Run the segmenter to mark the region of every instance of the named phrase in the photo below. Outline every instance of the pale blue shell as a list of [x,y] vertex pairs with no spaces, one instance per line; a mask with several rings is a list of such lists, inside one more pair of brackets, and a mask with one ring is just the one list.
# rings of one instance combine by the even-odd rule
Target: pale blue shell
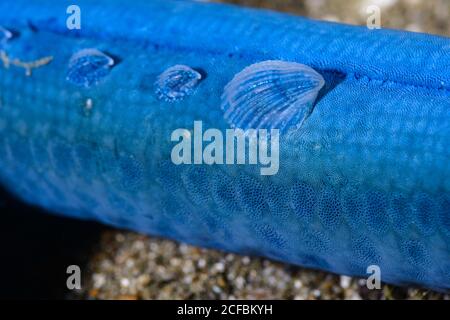
[[221,107],[224,112],[224,117],[232,127],[246,129],[278,129],[282,132],[293,127],[298,128],[311,113],[313,109],[315,101],[320,90],[325,84],[323,77],[313,69],[305,65],[293,62],[277,61],[264,61],[247,67],[237,74],[227,85],[224,90]]
[[176,65],[169,68],[160,74],[155,84],[156,89],[156,93],[159,99],[169,102],[181,100],[185,97],[192,94],[202,77],[200,73],[188,66],[182,65]]
[[99,83],[102,78],[109,74],[110,70],[114,64],[114,59],[96,49],[83,49],[73,55],[70,60],[67,75],[67,80],[78,86],[88,88]]

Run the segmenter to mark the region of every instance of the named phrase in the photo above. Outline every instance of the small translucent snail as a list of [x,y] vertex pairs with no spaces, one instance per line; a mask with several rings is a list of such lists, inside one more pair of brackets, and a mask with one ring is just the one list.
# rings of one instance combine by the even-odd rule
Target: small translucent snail
[[114,59],[96,49],[83,49],[74,54],[69,61],[69,66],[67,74],[67,80],[78,86],[88,88],[99,83],[102,78],[109,74],[111,68],[114,64]]
[[169,68],[160,74],[155,84],[156,89],[156,93],[159,99],[164,100],[168,102],[172,102],[180,100],[187,96],[192,94],[195,88],[202,78],[201,74],[195,70],[185,65],[176,65]]

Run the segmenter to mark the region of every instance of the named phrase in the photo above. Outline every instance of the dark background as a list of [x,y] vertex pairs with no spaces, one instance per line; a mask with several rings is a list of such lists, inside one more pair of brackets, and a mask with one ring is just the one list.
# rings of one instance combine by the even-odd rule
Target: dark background
[[68,297],[69,292],[66,288],[66,268],[70,265],[75,264],[81,266],[82,273],[87,263],[90,255],[98,242],[100,234],[105,227],[93,222],[80,221],[51,215],[37,208],[24,204],[0,187],[0,214],[1,218],[0,231],[0,299],[63,299]]

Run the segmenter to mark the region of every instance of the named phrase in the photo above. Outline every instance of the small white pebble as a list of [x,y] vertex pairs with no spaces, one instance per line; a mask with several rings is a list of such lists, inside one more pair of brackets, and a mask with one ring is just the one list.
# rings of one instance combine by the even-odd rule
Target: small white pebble
[[122,278],[120,282],[122,287],[128,287],[130,283],[129,279],[125,278]]
[[182,243],[179,247],[180,252],[184,254],[188,252],[189,248],[187,245],[183,244]]
[[340,279],[340,286],[345,289],[349,288],[351,283],[351,277],[345,276],[341,276]]
[[301,288],[303,284],[302,284],[301,280],[295,280],[294,283],[294,287],[295,289],[299,289]]
[[416,24],[410,24],[405,27],[405,28],[407,31],[416,32],[423,32],[423,30],[420,25]]
[[93,277],[93,283],[95,288],[100,288],[105,284],[106,280],[105,276],[102,274],[94,274]]
[[220,263],[216,263],[214,266],[214,269],[218,272],[223,272],[225,269],[225,267],[223,263],[219,262]]
[[182,267],[182,269],[183,273],[187,274],[193,272],[194,268],[193,264],[191,260],[187,260],[189,261],[185,261]]
[[329,14],[330,15],[324,15],[322,19],[327,21],[334,22],[340,22],[340,20],[338,16]]
[[360,300],[362,299],[360,295],[357,293],[355,292],[354,291],[350,297],[350,300]]
[[180,260],[182,259],[175,258],[171,258],[170,261],[170,265],[176,267],[180,266],[182,261]]
[[235,279],[235,283],[237,288],[242,289],[244,287],[245,283],[245,279],[241,276],[240,276]]
[[200,259],[197,264],[199,268],[204,268],[206,265],[206,260],[204,259]]
[[183,280],[185,284],[192,284],[193,279],[192,275],[186,275]]

